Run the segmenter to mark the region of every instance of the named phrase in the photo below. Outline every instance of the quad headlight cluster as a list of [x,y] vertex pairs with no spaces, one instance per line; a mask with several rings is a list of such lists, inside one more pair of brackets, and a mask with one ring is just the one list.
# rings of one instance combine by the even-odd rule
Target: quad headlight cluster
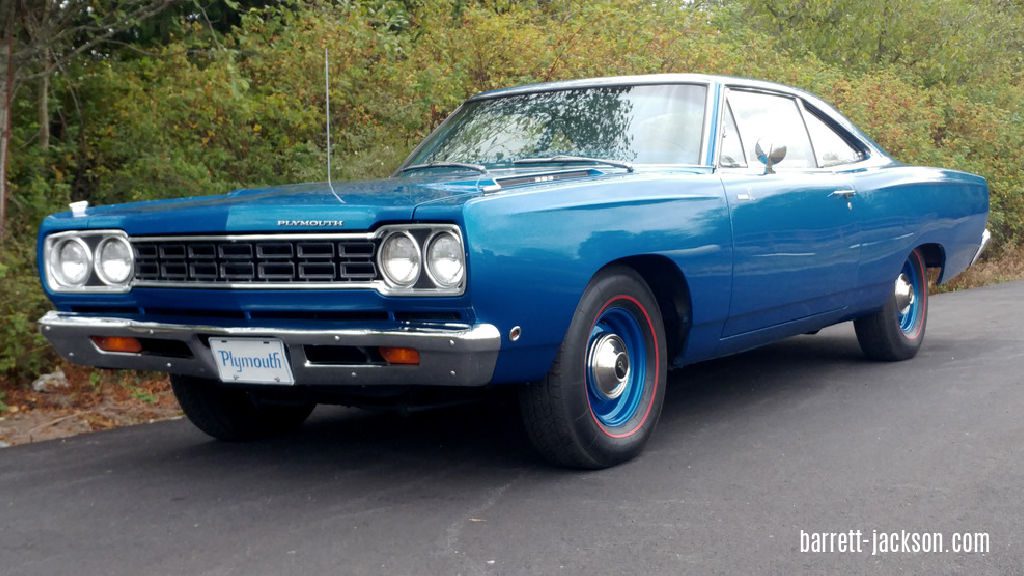
[[134,272],[134,250],[125,232],[117,230],[96,230],[53,234],[47,237],[44,247],[44,255],[47,281],[51,290],[58,292],[124,292],[129,289]]
[[451,225],[415,225],[411,226],[391,226],[381,230],[382,238],[378,254],[378,264],[385,282],[392,293],[413,295],[426,293],[439,294],[459,294],[463,291],[466,272],[465,251],[459,227]]

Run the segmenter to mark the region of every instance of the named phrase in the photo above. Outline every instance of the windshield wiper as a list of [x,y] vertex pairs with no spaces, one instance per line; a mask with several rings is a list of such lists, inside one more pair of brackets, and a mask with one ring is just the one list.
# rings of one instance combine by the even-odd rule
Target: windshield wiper
[[515,160],[512,165],[527,164],[558,163],[586,162],[589,163],[602,164],[615,167],[623,168],[630,172],[634,172],[634,168],[632,164],[624,161],[596,158],[566,155],[558,155],[549,157],[527,158]]
[[462,168],[474,170],[483,173],[489,172],[485,166],[477,164],[458,162],[451,162],[439,161],[437,162],[433,162],[409,165],[401,169],[402,173],[409,171],[432,168],[442,168],[446,167],[453,168]]

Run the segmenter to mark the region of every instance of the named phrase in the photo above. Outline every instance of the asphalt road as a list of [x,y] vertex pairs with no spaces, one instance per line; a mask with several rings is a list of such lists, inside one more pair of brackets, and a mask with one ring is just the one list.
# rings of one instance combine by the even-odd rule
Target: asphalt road
[[[0,450],[0,575],[229,574],[729,574],[1024,574],[1024,300],[1024,282],[934,297],[924,347],[917,359],[896,365],[863,361],[849,324],[674,373],[658,432],[640,459],[609,471],[581,473],[548,468],[532,454],[507,412],[476,405],[403,417],[332,408],[319,410],[301,432],[287,438],[247,445],[212,443],[184,421],[167,422]],[[991,549],[988,554],[902,553],[801,553],[800,532],[858,530],[944,532],[988,532]]]

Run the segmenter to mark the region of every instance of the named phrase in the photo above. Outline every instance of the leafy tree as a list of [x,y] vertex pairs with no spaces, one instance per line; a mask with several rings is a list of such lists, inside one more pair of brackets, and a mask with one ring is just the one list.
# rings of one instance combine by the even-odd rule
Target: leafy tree
[[22,82],[38,80],[38,103],[39,145],[44,150],[50,146],[50,77],[75,58],[98,48],[121,31],[135,26],[169,7],[176,0],[5,0],[0,9],[0,26],[3,36],[0,58],[3,68],[0,78],[0,190],[0,240],[4,239],[6,224],[6,200],[7,154],[11,137],[12,107],[14,96]]

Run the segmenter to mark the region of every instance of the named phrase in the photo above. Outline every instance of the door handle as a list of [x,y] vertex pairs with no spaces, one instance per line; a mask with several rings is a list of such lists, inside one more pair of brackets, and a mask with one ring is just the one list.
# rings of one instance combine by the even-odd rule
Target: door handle
[[830,193],[828,197],[838,197],[846,199],[849,199],[857,195],[856,191],[852,189],[839,189],[841,190],[836,190]]

